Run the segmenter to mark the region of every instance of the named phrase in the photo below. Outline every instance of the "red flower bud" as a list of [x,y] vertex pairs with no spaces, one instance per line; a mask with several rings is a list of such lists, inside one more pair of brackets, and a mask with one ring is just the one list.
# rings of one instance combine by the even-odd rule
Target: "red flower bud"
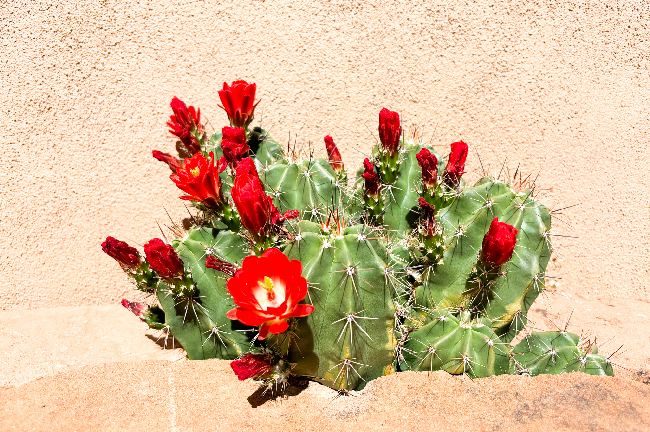
[[225,274],[230,277],[234,275],[237,270],[237,266],[235,264],[231,263],[212,255],[208,255],[205,261],[206,268],[214,269]]
[[338,173],[342,172],[344,170],[344,166],[341,155],[338,149],[331,136],[327,135],[324,139],[326,149],[328,156],[329,162],[332,168]]
[[222,137],[221,146],[224,157],[230,166],[235,167],[238,161],[248,156],[250,152],[250,149],[247,143],[245,129],[240,127],[235,128],[226,126],[227,127],[222,128]]
[[178,188],[182,190],[187,194],[179,197],[184,200],[190,200],[202,203],[211,208],[219,208],[224,202],[221,191],[221,183],[219,175],[219,168],[215,166],[214,155],[211,151],[207,159],[200,151],[192,157],[184,160],[183,166],[169,177],[175,183]]
[[172,115],[167,123],[172,134],[178,137],[190,156],[201,150],[200,142],[198,138],[204,134],[204,127],[200,121],[200,109],[196,109],[192,106],[188,106],[175,96],[170,104],[174,114]]
[[518,231],[515,227],[503,222],[499,222],[496,216],[492,221],[489,229],[482,242],[481,260],[486,263],[495,266],[499,266],[511,259],[516,243],[516,238]]
[[230,365],[234,372],[241,381],[251,378],[257,379],[264,375],[268,374],[272,369],[271,360],[268,355],[260,354],[251,354],[249,353],[231,362]]
[[381,143],[383,147],[389,154],[393,155],[398,151],[402,129],[400,125],[400,118],[398,113],[384,108],[383,107],[379,114],[379,134]]
[[160,238],[154,238],[144,245],[144,249],[147,261],[152,269],[160,276],[163,278],[171,278],[183,276],[183,264],[173,247],[171,245],[164,243]]
[[108,236],[104,242],[101,245],[104,252],[117,261],[124,267],[130,268],[134,268],[140,265],[141,261],[140,255],[136,248],[130,246],[125,242],[115,239],[114,237]]
[[271,197],[267,195],[251,158],[243,158],[236,167],[236,173],[231,193],[234,202],[240,217],[243,226],[258,240],[270,236],[275,228],[286,220],[297,217],[300,213],[294,209],[281,214],[274,205]]
[[152,156],[156,159],[167,164],[171,171],[174,173],[181,169],[183,162],[179,159],[168,153],[166,153],[156,150],[152,150]]
[[430,152],[427,148],[423,148],[417,153],[416,157],[417,161],[421,168],[423,185],[425,189],[432,189],[436,187],[437,181],[437,166],[438,162],[436,156]]
[[302,275],[302,266],[300,260],[291,260],[277,248],[269,248],[260,256],[248,256],[243,260],[242,267],[227,282],[227,289],[232,296],[236,307],[227,312],[227,317],[232,320],[238,320],[244,324],[252,326],[260,326],[259,335],[260,340],[265,339],[268,333],[279,334],[284,332],[289,328],[288,319],[296,317],[305,317],[313,312],[314,306],[307,304],[298,304],[307,296],[307,281]]
[[247,127],[253,119],[254,111],[256,106],[255,102],[256,84],[253,83],[249,84],[245,81],[240,80],[232,82],[230,86],[224,82],[222,90],[218,92],[223,108],[226,112],[232,127]]
[[431,204],[422,197],[420,197],[418,201],[419,206],[421,210],[421,216],[422,226],[425,232],[425,237],[433,237],[437,232],[437,223],[435,217],[435,206]]
[[122,299],[121,301],[121,305],[130,311],[134,314],[139,317],[143,317],[142,316],[147,307],[144,303],[136,302],[131,302],[126,299]]
[[445,184],[452,186],[457,186],[464,172],[466,159],[468,154],[468,145],[462,141],[451,143],[451,150],[445,170],[444,179]]
[[365,158],[363,163],[364,165],[364,171],[362,175],[364,179],[365,183],[365,188],[366,194],[373,196],[377,196],[381,187],[381,183],[378,175],[375,168],[374,164],[370,162],[368,158]]

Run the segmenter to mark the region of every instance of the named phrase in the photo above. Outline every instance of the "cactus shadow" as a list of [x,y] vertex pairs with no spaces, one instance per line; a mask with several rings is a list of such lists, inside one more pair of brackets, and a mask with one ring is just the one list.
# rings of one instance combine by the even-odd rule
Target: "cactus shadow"
[[170,349],[181,348],[180,344],[171,334],[167,335],[158,335],[150,333],[146,333],[145,336],[152,341],[157,344],[160,348],[165,349]]
[[264,386],[259,387],[256,391],[247,398],[252,408],[256,408],[270,401],[272,401],[298,395],[308,387],[309,383],[308,379],[301,377],[290,377],[286,386],[277,389]]

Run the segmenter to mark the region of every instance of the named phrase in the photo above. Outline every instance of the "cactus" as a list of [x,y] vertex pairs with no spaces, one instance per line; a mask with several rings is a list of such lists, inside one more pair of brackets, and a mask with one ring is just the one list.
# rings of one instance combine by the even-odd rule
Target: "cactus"
[[324,229],[317,224],[305,221],[299,224],[297,234],[285,250],[286,255],[302,261],[304,274],[310,282],[310,303],[315,306],[314,313],[297,323],[290,337],[294,338],[288,349],[288,360],[296,365],[294,373],[311,377],[334,388],[343,390],[361,388],[370,380],[394,372],[393,358],[396,345],[394,329],[395,306],[393,301],[401,270],[390,258],[385,244],[363,225],[357,225],[345,228],[338,226]]
[[399,359],[402,370],[416,370],[423,371],[444,370],[452,374],[467,374],[473,377],[480,377],[508,373],[510,366],[510,347],[499,338],[489,326],[479,320],[474,320],[467,311],[458,317],[449,312],[436,312],[428,315],[427,324],[410,333],[406,342],[401,348]]
[[510,343],[526,326],[528,309],[544,288],[544,275],[551,252],[549,211],[535,200],[530,190],[517,190],[500,179],[484,178],[469,187],[462,179],[468,148],[464,142],[453,143],[449,158],[444,161],[415,140],[405,141],[398,114],[382,109],[379,131],[381,141],[349,186],[338,149],[329,135],[325,140],[329,160],[288,158],[278,143],[259,127],[249,128],[254,112],[254,85],[238,81],[218,92],[231,124],[208,139],[198,111],[176,100],[170,126],[179,140],[179,159],[157,151],[153,156],[169,164],[175,184],[186,192],[198,211],[170,247],[158,239],[145,246],[146,260],[142,260],[137,250],[109,236],[102,246],[136,282],[137,289],[155,294],[160,306],[129,308],[153,328],[168,330],[193,359],[215,358],[234,359],[232,367],[241,379],[255,378],[271,386],[284,385],[290,376],[305,376],[341,391],[361,389],[374,378],[404,370],[427,371],[439,370],[478,377],[510,373],[531,374],[581,371],[598,375],[613,375],[611,363],[596,352],[596,347],[567,332],[531,333],[515,346]]
[[552,331],[548,332],[534,332],[526,337],[513,348],[512,362],[514,370],[520,374],[536,375],[541,374],[555,374],[567,372],[581,371],[594,375],[613,375],[613,369],[609,360],[598,354],[595,346],[589,343],[583,344],[577,335],[564,331]]

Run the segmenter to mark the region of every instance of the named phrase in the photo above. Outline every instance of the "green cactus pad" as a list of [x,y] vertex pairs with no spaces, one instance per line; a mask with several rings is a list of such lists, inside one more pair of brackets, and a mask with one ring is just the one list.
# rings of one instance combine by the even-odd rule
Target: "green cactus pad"
[[408,339],[399,351],[400,355],[398,359],[402,370],[426,371],[444,370],[452,374],[467,374],[472,377],[481,377],[509,373],[509,357],[510,347],[497,336],[489,326],[480,321],[472,320],[469,314],[464,314],[459,318],[450,313],[442,312],[433,312],[428,317],[428,323],[409,334]]
[[547,332],[535,332],[527,336],[518,344],[513,349],[512,363],[515,373],[535,375],[542,374],[555,374],[579,371],[594,375],[613,375],[613,370],[611,364],[608,360],[594,352],[584,352],[581,346],[579,336],[565,331],[551,331]]
[[289,361],[296,364],[293,373],[311,377],[333,388],[342,390],[361,389],[369,380],[394,372],[393,359],[396,342],[394,334],[394,317],[395,309],[393,301],[398,270],[388,257],[385,246],[379,239],[373,238],[367,227],[359,226],[346,228],[342,233],[322,233],[317,224],[304,221],[299,224],[297,238],[284,249],[289,258],[302,260],[303,274],[309,282],[309,302],[315,306],[315,310],[308,318],[299,320],[292,333],[293,341],[289,347]]
[[[480,315],[491,320],[493,329],[506,341],[510,340],[525,326],[527,310],[543,288],[543,277],[550,254],[550,243],[547,238],[550,227],[550,216],[547,209],[531,199],[529,193],[523,192],[516,193],[507,185],[499,181],[485,178],[472,187],[464,188],[438,215],[442,225],[446,247],[442,262],[432,271],[425,270],[422,285],[416,289],[416,304],[427,309],[470,309],[475,303],[476,296],[480,295],[488,299],[481,306]],[[490,293],[477,293],[471,289],[470,280],[478,262],[482,241],[494,216],[520,230],[512,259],[501,267],[502,274],[486,287]]]
[[228,261],[239,264],[248,253],[248,245],[240,235],[229,231],[222,231],[214,236],[212,228],[196,228],[191,230],[184,239],[174,242],[174,246],[190,273],[197,289],[197,293],[189,298],[174,295],[168,284],[160,283],[157,292],[158,299],[165,313],[165,324],[170,330],[174,337],[185,349],[190,359],[199,359],[216,358],[232,359],[250,350],[250,338],[255,332],[247,332],[245,327],[226,318],[226,312],[234,307],[232,300],[226,289],[227,275],[205,267],[205,258],[210,253]]
[[344,194],[342,190],[343,185],[339,185],[339,178],[326,160],[306,160],[299,163],[277,163],[269,165],[259,173],[269,195],[274,197],[275,204],[281,212],[296,209],[301,211],[301,218],[314,221],[322,221],[327,218],[331,209],[339,208],[344,210]]

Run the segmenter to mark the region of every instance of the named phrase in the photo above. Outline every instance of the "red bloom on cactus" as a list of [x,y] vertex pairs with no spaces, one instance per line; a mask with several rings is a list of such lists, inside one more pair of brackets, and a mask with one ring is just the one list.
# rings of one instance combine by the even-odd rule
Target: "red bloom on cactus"
[[136,248],[130,246],[125,242],[119,240],[109,235],[101,245],[104,252],[117,261],[124,267],[134,268],[140,265],[141,261],[140,255]]
[[227,127],[222,128],[222,135],[221,146],[224,157],[230,166],[233,167],[242,159],[248,156],[250,152],[250,149],[247,143],[245,129],[240,127]]
[[144,303],[136,302],[132,302],[126,299],[122,299],[121,301],[121,305],[130,311],[134,314],[139,317],[141,317],[144,312],[147,308],[147,307]]
[[466,159],[468,154],[468,145],[462,141],[451,143],[451,150],[445,170],[444,177],[445,184],[452,186],[457,186],[464,172]]
[[402,129],[400,123],[400,118],[398,113],[384,108],[383,107],[379,114],[379,135],[382,146],[389,154],[393,155],[398,151]]
[[486,263],[495,266],[500,266],[509,260],[512,256],[516,243],[516,238],[518,231],[515,227],[503,222],[499,222],[496,216],[492,221],[490,227],[483,240],[481,254],[481,260]]
[[364,179],[365,183],[365,190],[367,194],[373,196],[377,196],[381,187],[381,183],[378,175],[375,168],[374,164],[367,158],[365,158],[363,163],[364,165],[364,171],[362,175]]
[[224,202],[221,191],[221,183],[219,175],[220,170],[215,164],[214,157],[214,153],[210,152],[208,159],[200,151],[192,157],[184,160],[182,166],[174,173],[170,177],[177,187],[182,190],[187,194],[179,197],[184,200],[190,200],[202,203],[211,208],[219,208]]
[[183,276],[183,264],[173,247],[171,245],[164,243],[160,238],[154,238],[144,245],[144,249],[147,261],[152,269],[160,276],[164,278],[171,278]]
[[178,137],[186,149],[190,156],[201,150],[199,138],[204,134],[204,128],[200,121],[200,109],[196,109],[192,106],[188,106],[182,101],[174,96],[170,104],[174,114],[170,116],[170,120],[167,123],[170,129],[170,133]]
[[295,218],[299,216],[298,210],[291,210],[281,214],[274,205],[271,197],[267,195],[258,174],[253,161],[251,158],[243,158],[236,167],[236,172],[231,194],[241,220],[243,226],[258,240],[269,236],[272,232],[274,228],[280,225],[286,220]]
[[253,354],[249,353],[231,362],[230,365],[234,372],[241,381],[251,378],[256,379],[271,372],[272,368],[269,356],[264,354]]
[[435,188],[437,181],[437,167],[438,161],[435,155],[426,148],[422,148],[416,155],[417,161],[421,168],[423,186],[426,188],[431,189]]
[[255,102],[256,84],[252,83],[250,84],[242,80],[238,80],[229,85],[224,82],[222,90],[218,92],[223,108],[226,112],[232,127],[247,127],[253,119],[254,111],[256,106]]
[[324,138],[326,149],[328,156],[329,162],[332,168],[338,173],[342,172],[344,169],[344,167],[341,155],[338,149],[331,136],[327,135]]
[[179,159],[168,153],[166,153],[156,150],[152,150],[152,156],[156,159],[167,164],[171,171],[174,173],[181,169],[183,162]]
[[269,248],[260,256],[249,256],[244,259],[241,267],[227,283],[227,289],[232,296],[236,307],[227,312],[227,317],[232,320],[238,320],[244,324],[252,326],[260,326],[259,339],[265,339],[268,333],[279,334],[285,332],[289,326],[287,321],[291,318],[303,317],[307,316],[313,312],[315,306],[299,303],[307,296],[307,281],[302,275],[302,266],[300,260],[291,260],[277,248]]

